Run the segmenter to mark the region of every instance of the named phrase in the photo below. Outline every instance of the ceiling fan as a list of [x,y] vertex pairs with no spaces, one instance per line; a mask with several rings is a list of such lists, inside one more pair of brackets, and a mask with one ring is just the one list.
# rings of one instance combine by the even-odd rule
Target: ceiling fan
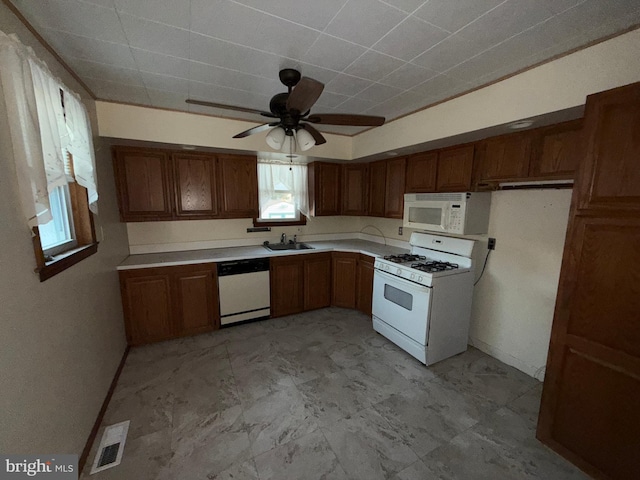
[[[314,145],[320,145],[326,143],[326,139],[312,124],[321,124],[345,126],[382,126],[385,121],[385,117],[363,115],[341,114],[313,114],[309,111],[323,92],[324,84],[311,78],[301,76],[300,72],[294,69],[287,68],[279,72],[280,81],[286,86],[288,91],[274,95],[270,101],[268,112],[248,108],[191,99],[187,99],[186,103],[223,109],[252,113],[277,120],[257,126],[237,134],[232,138],[242,138],[271,129],[266,139],[267,143],[274,149],[287,149],[292,154],[296,145],[303,151],[307,150]],[[289,145],[284,141],[289,139]]]

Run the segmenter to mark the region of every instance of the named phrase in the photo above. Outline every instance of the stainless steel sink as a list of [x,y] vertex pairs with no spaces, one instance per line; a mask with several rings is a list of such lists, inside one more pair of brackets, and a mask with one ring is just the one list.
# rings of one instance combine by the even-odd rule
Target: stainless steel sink
[[308,245],[304,243],[292,243],[284,244],[277,243],[273,244],[264,244],[263,246],[269,250],[274,251],[300,250],[313,249],[313,247]]

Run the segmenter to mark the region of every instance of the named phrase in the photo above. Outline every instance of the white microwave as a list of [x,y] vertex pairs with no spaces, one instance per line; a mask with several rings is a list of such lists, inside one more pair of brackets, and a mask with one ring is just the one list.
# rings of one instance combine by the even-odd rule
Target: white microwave
[[468,234],[483,234],[488,232],[488,228],[491,198],[491,192],[464,192],[460,193],[428,193],[404,194],[404,210],[403,225],[409,228],[436,232],[467,235]]

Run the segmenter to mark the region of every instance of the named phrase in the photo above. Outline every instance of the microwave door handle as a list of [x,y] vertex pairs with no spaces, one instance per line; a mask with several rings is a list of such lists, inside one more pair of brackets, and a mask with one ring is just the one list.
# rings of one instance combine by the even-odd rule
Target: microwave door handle
[[448,204],[443,205],[442,209],[441,228],[443,232],[447,232],[448,228],[448,220],[450,216],[450,204],[446,203]]

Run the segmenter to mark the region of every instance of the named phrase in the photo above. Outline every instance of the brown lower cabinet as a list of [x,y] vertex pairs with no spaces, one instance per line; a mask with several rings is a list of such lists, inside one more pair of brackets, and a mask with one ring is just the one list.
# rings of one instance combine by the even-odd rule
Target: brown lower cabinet
[[356,308],[363,313],[370,315],[372,314],[372,299],[373,289],[374,267],[374,258],[360,253],[358,260],[358,269],[356,293]]
[[330,306],[331,302],[331,253],[316,253],[314,254],[294,255],[275,257],[270,259],[271,317],[277,317]]
[[206,332],[220,327],[217,287],[217,278],[215,264],[204,264],[127,270],[119,271],[127,340],[130,345],[137,345]]
[[357,268],[358,253],[332,252],[332,271],[333,275],[332,284],[332,298],[331,305],[346,308],[356,308],[356,302]]
[[271,317],[278,317],[301,312],[304,310],[304,260],[302,255],[287,256],[275,257],[270,259],[270,281]]
[[332,299],[331,304],[338,307],[351,308],[357,309],[366,314],[371,315],[373,280],[373,269],[374,259],[370,256],[356,253],[338,252],[332,253],[332,267],[333,271],[332,280]]
[[304,266],[304,310],[311,310],[330,306],[331,302],[331,253],[318,253],[314,254],[305,255]]
[[[220,327],[216,264],[211,263],[204,264],[123,270],[119,273],[127,339],[130,345],[138,345],[207,332]],[[278,256],[270,259],[271,317],[278,317],[331,306],[359,309],[370,316],[371,310],[373,279],[373,258],[359,253],[323,252],[317,253]]]
[[271,317],[277,317],[330,306],[334,306],[357,309],[370,315],[373,283],[373,258],[363,254],[342,252],[303,254],[271,258]]

